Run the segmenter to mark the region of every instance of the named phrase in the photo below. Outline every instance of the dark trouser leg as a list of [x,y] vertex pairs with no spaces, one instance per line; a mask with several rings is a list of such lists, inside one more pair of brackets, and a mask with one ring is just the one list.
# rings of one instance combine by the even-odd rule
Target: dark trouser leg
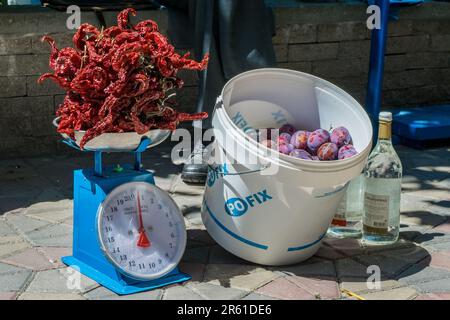
[[[238,0],[196,0],[195,5],[195,52],[197,60],[201,59],[206,52],[210,54],[208,69],[200,73],[198,91],[197,112],[206,111],[209,115],[209,119],[194,123],[194,130],[207,129],[211,128],[211,123],[216,99],[220,94],[222,87],[228,79],[242,72],[257,68],[275,66],[275,56],[271,40],[273,27],[270,14],[265,5],[264,0],[252,0],[248,1]],[[201,142],[198,141],[192,155],[192,160],[183,167],[182,179],[187,182],[204,183],[207,175],[207,166],[201,154]]]

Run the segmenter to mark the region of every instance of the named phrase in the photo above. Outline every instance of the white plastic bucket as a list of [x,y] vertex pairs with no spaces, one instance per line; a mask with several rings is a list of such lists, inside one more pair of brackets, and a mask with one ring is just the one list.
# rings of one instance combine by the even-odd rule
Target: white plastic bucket
[[[304,73],[283,69],[258,69],[240,74],[226,83],[218,100],[212,120],[215,137],[214,148],[216,161],[209,170],[202,210],[202,219],[209,234],[226,250],[248,261],[266,265],[280,265],[296,263],[307,259],[317,251],[331,221],[348,182],[361,173],[371,147],[372,129],[369,118],[361,105],[342,89],[320,78]],[[348,127],[359,155],[344,160],[328,161],[313,161],[293,158],[267,149],[243,132],[251,128],[278,128],[287,121],[297,128],[310,130],[340,126]],[[234,150],[229,146],[230,138],[236,144]],[[249,154],[258,161],[249,164]]]

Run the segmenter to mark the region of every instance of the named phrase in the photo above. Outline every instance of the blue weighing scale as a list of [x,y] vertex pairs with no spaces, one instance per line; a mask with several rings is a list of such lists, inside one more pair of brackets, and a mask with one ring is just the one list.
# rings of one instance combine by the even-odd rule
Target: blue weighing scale
[[[102,151],[94,150],[82,150],[95,152],[95,165],[93,169],[80,169],[74,171],[74,190],[73,255],[61,258],[65,264],[78,270],[83,274],[116,293],[122,295],[145,291],[175,283],[191,280],[189,275],[179,271],[177,266],[183,255],[187,239],[184,219],[176,204],[167,193],[156,186],[152,172],[142,169],[141,153],[149,147],[159,143],[168,137],[169,133],[153,143],[149,137],[144,137],[136,150],[128,151],[134,154],[134,165],[127,165],[102,168]],[[81,150],[74,141],[66,137],[63,142],[72,147]]]

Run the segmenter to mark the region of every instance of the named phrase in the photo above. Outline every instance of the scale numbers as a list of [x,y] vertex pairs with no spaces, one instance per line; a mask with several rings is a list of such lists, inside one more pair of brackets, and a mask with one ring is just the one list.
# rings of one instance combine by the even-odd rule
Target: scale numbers
[[134,278],[147,280],[159,278],[173,270],[180,261],[186,247],[186,231],[183,216],[175,203],[166,192],[151,184],[144,182],[130,182],[115,188],[105,199],[99,208],[98,221],[99,240],[106,256],[121,272]]

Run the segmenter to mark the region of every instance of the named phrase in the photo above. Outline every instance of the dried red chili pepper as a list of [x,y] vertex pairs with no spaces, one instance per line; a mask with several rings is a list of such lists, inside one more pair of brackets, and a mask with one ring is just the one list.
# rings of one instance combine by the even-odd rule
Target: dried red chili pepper
[[56,112],[60,119],[57,132],[68,134],[73,139],[75,130],[85,130],[86,132],[80,144],[81,149],[91,139],[105,132],[127,132],[134,131],[141,134],[151,129],[159,129],[174,130],[179,122],[204,119],[208,116],[205,112],[192,115],[185,113],[179,113],[173,109],[173,104],[167,100],[172,89],[183,87],[183,81],[176,76],[179,69],[202,70],[206,68],[208,61],[208,54],[199,62],[189,59],[189,54],[179,55],[165,37],[158,30],[158,26],[153,20],[145,20],[132,26],[129,21],[129,15],[136,15],[136,11],[131,8],[119,12],[116,25],[100,31],[90,24],[82,24],[73,37],[74,48],[65,48],[58,50],[54,40],[48,36],[43,37],[42,41],[47,41],[51,47],[49,66],[55,72],[43,74],[38,80],[39,83],[46,79],[51,79],[67,91],[65,99]]

